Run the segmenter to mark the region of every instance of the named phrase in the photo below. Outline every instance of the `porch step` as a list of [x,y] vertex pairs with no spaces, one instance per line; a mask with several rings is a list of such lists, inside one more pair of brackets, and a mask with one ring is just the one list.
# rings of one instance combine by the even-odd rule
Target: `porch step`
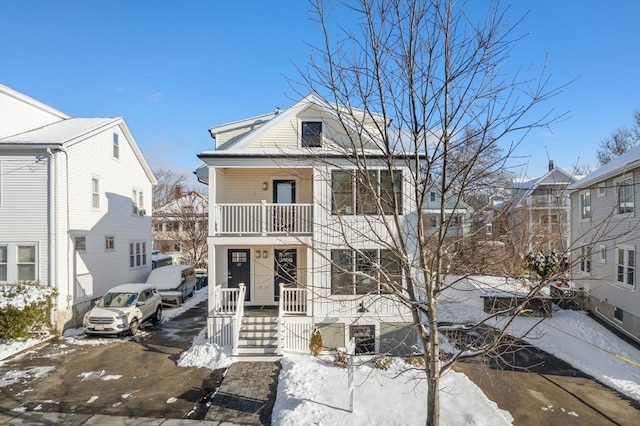
[[278,317],[262,316],[244,316],[241,321],[238,350],[238,357],[277,356],[278,346]]

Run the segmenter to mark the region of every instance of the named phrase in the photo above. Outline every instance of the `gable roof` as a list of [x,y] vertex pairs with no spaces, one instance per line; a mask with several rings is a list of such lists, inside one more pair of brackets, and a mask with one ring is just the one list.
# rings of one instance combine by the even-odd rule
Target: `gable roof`
[[[522,195],[517,200],[515,204],[516,207],[521,207],[521,201],[532,195],[537,188],[542,185],[559,185],[557,186],[569,185],[575,182],[576,178],[559,167],[555,167],[539,178],[522,183],[516,186],[516,189],[522,191]],[[560,181],[553,176],[559,175],[562,177],[566,178],[566,181]]]
[[36,108],[40,109],[46,112],[58,117],[62,120],[71,118],[70,116],[52,107],[34,99],[5,85],[0,84],[0,92],[17,99]]
[[119,126],[149,180],[153,184],[157,183],[155,176],[140,149],[125,121],[121,116],[113,118],[70,118],[36,129],[0,139],[0,145],[4,149],[34,149],[67,147],[81,142],[94,135],[114,126]]
[[589,174],[579,181],[572,184],[568,189],[572,191],[575,190],[587,188],[593,184],[601,182],[607,179],[634,169],[640,167],[640,145],[637,145],[618,157]]
[[164,216],[180,214],[186,205],[193,205],[196,214],[200,213],[207,214],[208,208],[208,200],[203,195],[196,191],[190,191],[182,194],[179,198],[175,199],[160,207],[154,210],[154,215],[166,215]]

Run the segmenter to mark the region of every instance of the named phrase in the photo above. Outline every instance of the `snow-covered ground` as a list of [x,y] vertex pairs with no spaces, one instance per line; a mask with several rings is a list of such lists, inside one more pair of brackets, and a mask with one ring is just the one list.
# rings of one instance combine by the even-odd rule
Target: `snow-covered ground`
[[[273,419],[273,425],[315,424],[320,425],[345,424],[356,425],[379,424],[424,424],[426,417],[424,406],[427,388],[420,371],[410,371],[402,359],[395,359],[388,370],[379,370],[366,363],[358,363],[354,376],[355,386],[353,412],[349,412],[348,372],[332,365],[333,356],[327,355],[317,357],[294,355],[283,358]],[[530,343],[554,355],[633,399],[640,401],[640,350],[621,339],[581,311],[556,310],[552,317],[544,320],[526,338]],[[510,424],[513,420],[509,413],[499,409],[462,373],[450,372],[441,379],[441,424],[491,425]],[[475,321],[485,318],[479,294],[489,291],[514,291],[520,284],[516,281],[492,277],[477,277],[460,281],[444,294],[439,305],[441,322],[449,319]],[[207,342],[203,331],[195,339],[190,349],[182,354],[177,364],[184,366],[195,366],[213,369],[227,367],[232,361],[228,355],[218,347]],[[206,288],[199,291],[179,309],[165,311],[165,322],[207,298]],[[537,318],[517,317],[511,327],[513,335],[520,336],[540,320]],[[0,359],[9,356],[9,347],[24,348],[34,341],[27,341],[19,344],[0,343]],[[81,330],[67,332],[67,339],[76,344],[82,342]],[[91,339],[92,344],[102,340],[116,343],[119,339]],[[499,319],[491,322],[498,326],[503,319]]]

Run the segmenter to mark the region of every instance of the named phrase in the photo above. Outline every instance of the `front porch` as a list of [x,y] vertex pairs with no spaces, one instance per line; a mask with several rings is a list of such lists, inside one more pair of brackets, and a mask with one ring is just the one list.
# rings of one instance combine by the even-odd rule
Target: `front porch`
[[221,347],[229,347],[232,355],[240,357],[245,356],[280,356],[286,351],[307,351],[313,325],[308,309],[310,303],[307,299],[308,293],[306,288],[291,288],[280,284],[278,306],[245,306],[246,287],[243,283],[237,288],[224,288],[220,285],[215,286],[213,293],[213,303],[209,303],[213,308],[209,313],[207,324],[209,341]]

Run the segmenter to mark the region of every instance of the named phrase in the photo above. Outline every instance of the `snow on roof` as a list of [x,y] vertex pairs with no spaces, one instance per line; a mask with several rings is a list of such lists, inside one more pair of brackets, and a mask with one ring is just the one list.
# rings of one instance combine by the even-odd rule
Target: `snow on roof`
[[57,144],[63,144],[70,141],[87,134],[99,128],[114,124],[122,118],[73,118],[64,120],[30,131],[0,139],[0,143],[24,145]]
[[172,290],[178,287],[182,283],[181,272],[184,270],[193,267],[188,265],[169,265],[160,267],[153,270],[147,279],[147,283],[155,286],[161,290]]
[[637,145],[618,157],[606,164],[602,166],[579,181],[574,183],[567,188],[570,190],[574,190],[586,188],[593,184],[614,176],[631,170],[640,166],[640,145]]

